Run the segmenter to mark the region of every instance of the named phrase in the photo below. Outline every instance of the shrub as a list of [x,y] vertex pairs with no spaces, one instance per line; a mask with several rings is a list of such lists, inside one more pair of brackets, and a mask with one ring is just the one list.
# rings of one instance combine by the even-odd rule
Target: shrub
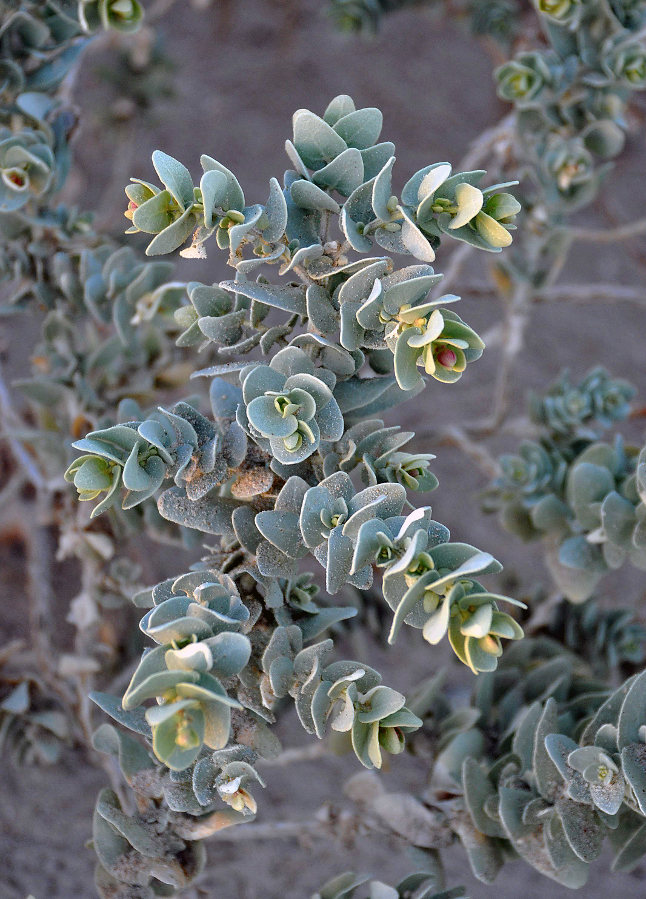
[[[499,95],[513,110],[475,146],[466,170],[435,160],[398,181],[393,142],[381,139],[383,113],[339,94],[324,109],[295,111],[284,179],[270,178],[265,202],[249,205],[237,176],[213,157],[202,154],[199,181],[184,164],[161,150],[153,151],[154,181],[133,177],[126,187],[128,235],[147,234],[147,257],[178,254],[195,265],[219,248],[235,273],[213,284],[173,281],[171,262],[142,260],[132,248],[95,231],[87,214],[52,204],[67,175],[76,116],[67,101],[66,80],[90,35],[105,30],[137,32],[145,12],[135,0],[21,1],[2,12],[0,42],[5,52],[0,141],[0,225],[4,239],[0,268],[11,312],[42,312],[42,329],[31,376],[14,383],[28,404],[18,411],[3,383],[0,394],[15,491],[30,483],[47,525],[58,530],[59,556],[78,559],[83,582],[67,616],[77,629],[74,651],[60,657],[40,620],[34,631],[35,658],[11,645],[0,710],[0,738],[22,762],[55,763],[72,738],[93,745],[112,780],[95,803],[92,844],[98,858],[95,887],[102,898],[172,895],[198,883],[206,862],[205,840],[222,829],[253,821],[273,765],[286,758],[273,728],[293,702],[302,729],[336,751],[352,751],[363,769],[346,786],[353,832],[397,834],[410,847],[416,871],[394,886],[350,873],[335,875],[316,896],[462,898],[463,888],[445,889],[440,850],[459,840],[476,877],[491,884],[506,860],[517,857],[563,886],[582,887],[606,837],[615,851],[614,869],[631,871],[646,852],[644,628],[625,607],[602,608],[591,598],[603,577],[626,563],[646,570],[646,451],[610,434],[630,416],[635,387],[598,366],[577,383],[567,372],[530,402],[521,446],[493,461],[485,440],[507,434],[510,386],[533,302],[559,296],[554,285],[574,241],[609,241],[645,232],[644,220],[600,231],[574,226],[570,216],[587,214],[624,142],[632,93],[646,87],[645,4],[538,0],[529,26],[517,2],[469,3],[460,16],[507,51],[522,33],[522,50],[495,70]],[[437,430],[437,442],[452,443],[493,479],[482,501],[511,534],[542,543],[556,592],[508,597],[495,584],[503,565],[486,550],[455,540],[421,497],[438,487],[431,454],[390,419],[400,404],[475,376],[486,342],[454,309],[460,297],[450,291],[468,254],[485,253],[506,311],[498,331],[491,415]],[[455,699],[460,672],[432,675],[405,696],[365,661],[346,660],[337,644],[370,621],[392,645],[406,623],[433,647],[445,641],[476,685],[467,705]],[[146,588],[123,548],[134,533],[193,552],[193,565]],[[123,691],[136,640],[109,662],[118,687],[108,688],[102,625],[109,607],[125,612],[127,598],[144,613],[138,626],[148,641]],[[332,18],[346,29],[375,32],[383,16],[412,3],[333,0]],[[388,792],[377,772],[405,751],[431,771],[417,791]],[[431,265],[456,240],[446,278]],[[331,825],[318,815],[293,826],[325,832]],[[593,286],[571,290],[614,295],[631,289]],[[95,726],[87,692],[110,721]],[[192,379],[198,392],[177,399]]]

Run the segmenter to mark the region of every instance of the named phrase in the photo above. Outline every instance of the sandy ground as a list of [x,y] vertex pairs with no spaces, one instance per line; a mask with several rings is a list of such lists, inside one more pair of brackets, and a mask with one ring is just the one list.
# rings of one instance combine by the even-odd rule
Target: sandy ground
[[[250,203],[265,200],[268,177],[281,174],[287,163],[281,147],[291,132],[291,112],[303,105],[320,112],[336,93],[350,93],[360,105],[378,105],[385,113],[384,138],[397,141],[400,179],[427,163],[445,159],[457,162],[480,131],[505,114],[491,87],[491,61],[467,33],[413,13],[394,16],[377,40],[362,43],[336,34],[321,13],[319,0],[290,4],[251,0],[233,5],[239,15],[225,34],[211,13],[190,12],[181,1],[161,25],[175,69],[173,98],[159,104],[153,116],[106,134],[101,116],[108,94],[90,52],[77,82],[77,98],[85,113],[76,153],[78,167],[68,193],[86,208],[96,209],[104,226],[116,233],[123,227],[123,186],[130,175],[151,178],[150,152],[159,146],[197,171],[200,152],[211,154],[236,171]],[[49,770],[3,768],[0,814],[1,899],[68,899],[92,896],[93,853],[83,846],[89,837],[93,802],[105,776],[80,753],[69,751],[57,768]],[[209,868],[200,882],[202,895],[214,899],[304,899],[331,875],[351,868],[393,880],[411,868],[401,846],[391,840],[360,841],[353,848],[331,841],[248,844],[219,840],[209,848]],[[545,387],[565,364],[580,376],[593,364],[606,364],[614,374],[632,378],[646,397],[643,313],[619,302],[610,307],[554,305],[536,308],[514,381],[514,408],[521,410],[525,391]],[[538,549],[521,547],[479,512],[476,492],[485,485],[482,475],[458,451],[444,447],[434,467],[442,485],[432,497],[435,517],[451,526],[454,538],[474,543],[496,554],[525,587],[546,576]],[[349,759],[336,759],[269,770],[257,820],[265,822],[303,817],[340,792],[342,782],[356,768]],[[419,431],[419,449],[432,450],[436,427],[480,414],[489,401],[496,364],[495,350],[478,363],[478,374],[446,390],[434,383],[425,393],[423,411],[402,409],[398,421]],[[467,883],[471,898],[558,899],[570,893],[518,862],[507,867],[493,888],[474,881],[463,853],[458,849],[447,854],[450,884]],[[643,275],[635,256],[646,253],[646,240],[617,248],[577,248],[562,280],[568,283],[591,281],[638,283]],[[413,633],[405,634],[395,649],[370,648],[370,660],[393,686],[405,691],[436,669],[442,658]],[[624,222],[643,214],[645,150],[642,137],[630,140],[620,171],[609,178],[605,196],[606,212]],[[585,897],[646,896],[645,866],[629,876],[610,875],[606,856],[594,865]],[[2,637],[20,635],[24,585],[23,559],[7,552],[1,561],[7,608]],[[644,594],[643,574],[624,572],[601,585],[608,603],[640,602]],[[461,311],[477,330],[486,330],[500,315],[492,299],[464,297]],[[386,777],[389,785],[421,786],[426,775],[419,761],[396,759]],[[211,261],[182,263],[179,276],[208,282],[226,274],[215,252]],[[306,738],[289,715],[280,728],[286,746],[304,745]],[[13,340],[10,362],[20,372],[30,345],[26,331],[23,343]],[[60,620],[75,589],[72,573],[61,579]],[[467,280],[484,277],[486,262],[480,255],[471,264]],[[159,579],[181,571],[181,562],[159,564]],[[598,209],[582,218],[589,227],[603,222]],[[511,451],[513,444],[494,438],[491,449]],[[69,627],[60,625],[59,644],[69,638]],[[446,252],[438,257],[438,271],[446,264]]]

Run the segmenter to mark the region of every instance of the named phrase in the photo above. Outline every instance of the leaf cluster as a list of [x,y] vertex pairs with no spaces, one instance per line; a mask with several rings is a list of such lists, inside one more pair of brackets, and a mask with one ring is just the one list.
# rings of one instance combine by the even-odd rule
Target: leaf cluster
[[629,401],[635,390],[625,382],[612,380],[602,369],[595,369],[574,387],[566,374],[553,386],[544,398],[533,397],[530,404],[531,415],[543,432],[539,440],[522,443],[518,455],[506,455],[500,458],[501,474],[487,496],[487,507],[499,509],[503,527],[526,540],[541,539],[546,546],[548,566],[560,590],[572,601],[581,602],[589,597],[604,574],[619,567],[627,560],[639,568],[644,567],[643,517],[643,456],[636,447],[625,446],[619,435],[612,445],[598,440],[601,431],[612,423],[626,418],[630,410]]
[[[594,681],[576,656],[564,655],[555,642],[528,639],[508,653],[500,669],[480,683],[472,708],[445,718],[439,725],[444,734],[433,775],[436,790],[446,790],[448,781],[458,785],[459,797],[442,803],[466,849],[474,874],[489,883],[507,859],[517,856],[547,876],[570,888],[583,886],[589,875],[589,865],[599,856],[604,839],[608,839],[615,852],[614,870],[631,871],[643,854],[644,812],[641,798],[646,772],[641,731],[644,677],[636,674],[613,693]],[[466,828],[461,810],[468,812]]]
[[[453,173],[448,162],[426,166],[406,182],[398,199],[392,192],[393,144],[379,141],[382,116],[377,109],[357,109],[349,96],[339,96],[320,117],[305,109],[296,112],[283,188],[272,178],[267,204],[248,206],[236,177],[216,160],[202,156],[203,176],[197,188],[185,166],[157,150],[152,160],[164,189],[135,178],[127,189],[132,230],[155,234],[147,253],[173,252],[192,235],[190,255],[199,255],[209,239],[228,252],[236,277],[211,286],[190,281],[185,302],[169,317],[176,295],[153,265],[131,275],[125,250],[112,311],[123,341],[137,344],[138,330],[149,323],[177,333],[177,347],[213,347],[217,363],[193,374],[211,379],[209,416],[184,400],[134,420],[93,430],[73,445],[81,454],[66,472],[83,500],[100,500],[92,514],[115,514],[155,500],[161,517],[192,531],[220,537],[220,549],[193,572],[134,597],[138,605],[152,605],[140,628],[160,645],[145,652],[122,699],[95,693],[94,700],[120,723],[140,734],[174,783],[183,784],[181,812],[203,818],[216,800],[230,804],[240,820],[256,809],[244,783],[259,779],[253,766],[260,753],[277,751],[269,726],[287,699],[293,699],[303,729],[322,738],[328,729],[344,735],[363,766],[381,768],[383,753],[398,754],[421,723],[402,693],[382,683],[380,674],[362,662],[332,660],[333,639],[313,640],[357,612],[354,607],[321,603],[301,561],[312,555],[325,570],[327,594],[370,587],[375,569],[382,575],[384,599],[394,612],[391,641],[406,620],[435,645],[447,635],[458,658],[476,673],[496,669],[504,639],[520,640],[523,630],[498,604],[509,601],[475,580],[502,568],[492,556],[467,544],[450,542],[448,529],[432,519],[430,506],[405,514],[407,493],[435,489],[437,481],[428,468],[433,454],[405,450],[414,434],[385,426],[378,415],[425,388],[424,373],[441,384],[452,384],[483,351],[481,338],[447,306],[459,298],[428,299],[440,278],[428,264],[445,236],[494,253],[509,245],[519,204],[501,185],[480,189],[485,171]],[[104,871],[124,883],[135,883],[118,861],[130,851],[123,842],[115,862],[105,832],[99,854]],[[222,788],[222,752],[239,768],[229,792]],[[260,270],[275,265],[287,283],[273,284]],[[392,255],[413,255],[421,264],[398,268]],[[113,280],[102,270],[95,278],[98,297]],[[375,244],[388,254],[373,257]],[[274,325],[279,312],[288,320]]]

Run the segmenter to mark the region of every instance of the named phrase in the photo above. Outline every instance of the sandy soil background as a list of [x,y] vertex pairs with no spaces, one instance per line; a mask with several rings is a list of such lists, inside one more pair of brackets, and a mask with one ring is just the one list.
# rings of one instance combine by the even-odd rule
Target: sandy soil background
[[[255,0],[234,3],[230,28],[225,32],[214,11],[197,13],[180,0],[159,25],[176,72],[172,77],[174,96],[159,103],[151,116],[106,132],[103,112],[111,94],[100,71],[101,58],[89,51],[77,80],[76,97],[84,113],[75,151],[77,168],[67,193],[85,208],[95,209],[103,226],[116,233],[123,227],[123,187],[130,175],[151,178],[150,152],[160,147],[197,171],[200,152],[214,156],[237,173],[249,202],[265,201],[267,180],[287,167],[282,144],[291,134],[291,112],[304,105],[320,113],[335,94],[350,93],[359,105],[377,105],[385,112],[384,138],[397,142],[399,179],[430,162],[446,159],[457,163],[478,133],[504,115],[505,107],[496,99],[491,80],[491,61],[482,47],[462,29],[415,12],[393,15],[375,41],[362,41],[338,35],[323,14],[319,0],[285,3]],[[68,899],[92,896],[93,852],[83,847],[90,834],[92,806],[105,777],[82,753],[69,751],[55,770],[0,768],[0,856],[3,860],[0,890],[1,899]],[[222,837],[209,846],[209,868],[200,881],[200,895],[217,899],[304,899],[331,875],[351,868],[393,880],[411,868],[401,846],[390,840],[359,840],[352,848],[333,841],[234,842]],[[568,364],[577,377],[597,363],[635,381],[646,398],[645,314],[634,306],[620,304],[536,307],[514,381],[514,409],[521,411],[526,390],[544,388]],[[538,549],[519,546],[479,511],[477,491],[486,485],[482,476],[459,451],[443,447],[434,466],[441,485],[431,498],[435,516],[452,528],[453,538],[477,544],[497,555],[524,589],[546,576]],[[339,793],[344,779],[358,767],[348,759],[332,759],[288,768],[266,767],[268,788],[259,796],[261,822],[302,818]],[[446,390],[433,382],[415,407],[398,410],[398,422],[418,430],[418,448],[434,451],[433,435],[438,426],[480,415],[489,402],[496,365],[496,351],[484,355],[475,375]],[[582,216],[582,224],[596,227],[609,220],[628,221],[644,213],[646,157],[643,134],[631,138],[618,170],[609,177],[602,207]],[[641,283],[646,255],[646,240],[635,240],[615,248],[579,247],[573,253],[562,282]],[[471,899],[562,898],[570,893],[519,862],[508,865],[493,888],[474,881],[462,850],[447,852],[449,884],[467,883]],[[370,660],[384,675],[385,681],[405,692],[440,665],[444,657],[425,644],[417,632],[403,634],[395,649],[369,646]],[[18,544],[0,548],[4,598],[3,639],[22,634],[25,584],[24,559]],[[646,866],[629,875],[610,875],[606,855],[594,865],[585,897],[646,896]],[[606,602],[641,605],[645,593],[643,574],[625,571],[601,584]],[[68,602],[77,590],[73,566],[58,571],[57,640],[64,647],[72,630],[64,621]],[[494,299],[463,296],[462,313],[477,330],[485,331],[500,315]],[[385,776],[388,787],[421,785],[426,775],[419,761],[396,758]],[[12,372],[24,372],[34,330],[28,323],[10,336],[9,359]],[[180,263],[179,276],[209,282],[226,273],[215,251],[207,262]],[[187,560],[166,556],[148,562],[146,574],[157,579],[181,572]],[[279,727],[286,747],[304,745],[308,739],[289,714]],[[481,254],[471,261],[465,281],[486,278],[487,259]],[[494,438],[491,450],[512,450],[516,442]],[[437,270],[446,266],[447,250],[438,255]],[[641,428],[633,426],[635,440],[642,440]]]

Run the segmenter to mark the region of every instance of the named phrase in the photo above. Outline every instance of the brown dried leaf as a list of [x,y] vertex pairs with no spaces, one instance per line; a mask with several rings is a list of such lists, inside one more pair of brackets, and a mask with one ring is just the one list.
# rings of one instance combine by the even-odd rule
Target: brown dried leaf
[[274,474],[266,467],[256,468],[243,472],[236,480],[231,487],[231,494],[237,499],[249,499],[255,496],[265,493],[270,490],[273,485],[274,479]]

